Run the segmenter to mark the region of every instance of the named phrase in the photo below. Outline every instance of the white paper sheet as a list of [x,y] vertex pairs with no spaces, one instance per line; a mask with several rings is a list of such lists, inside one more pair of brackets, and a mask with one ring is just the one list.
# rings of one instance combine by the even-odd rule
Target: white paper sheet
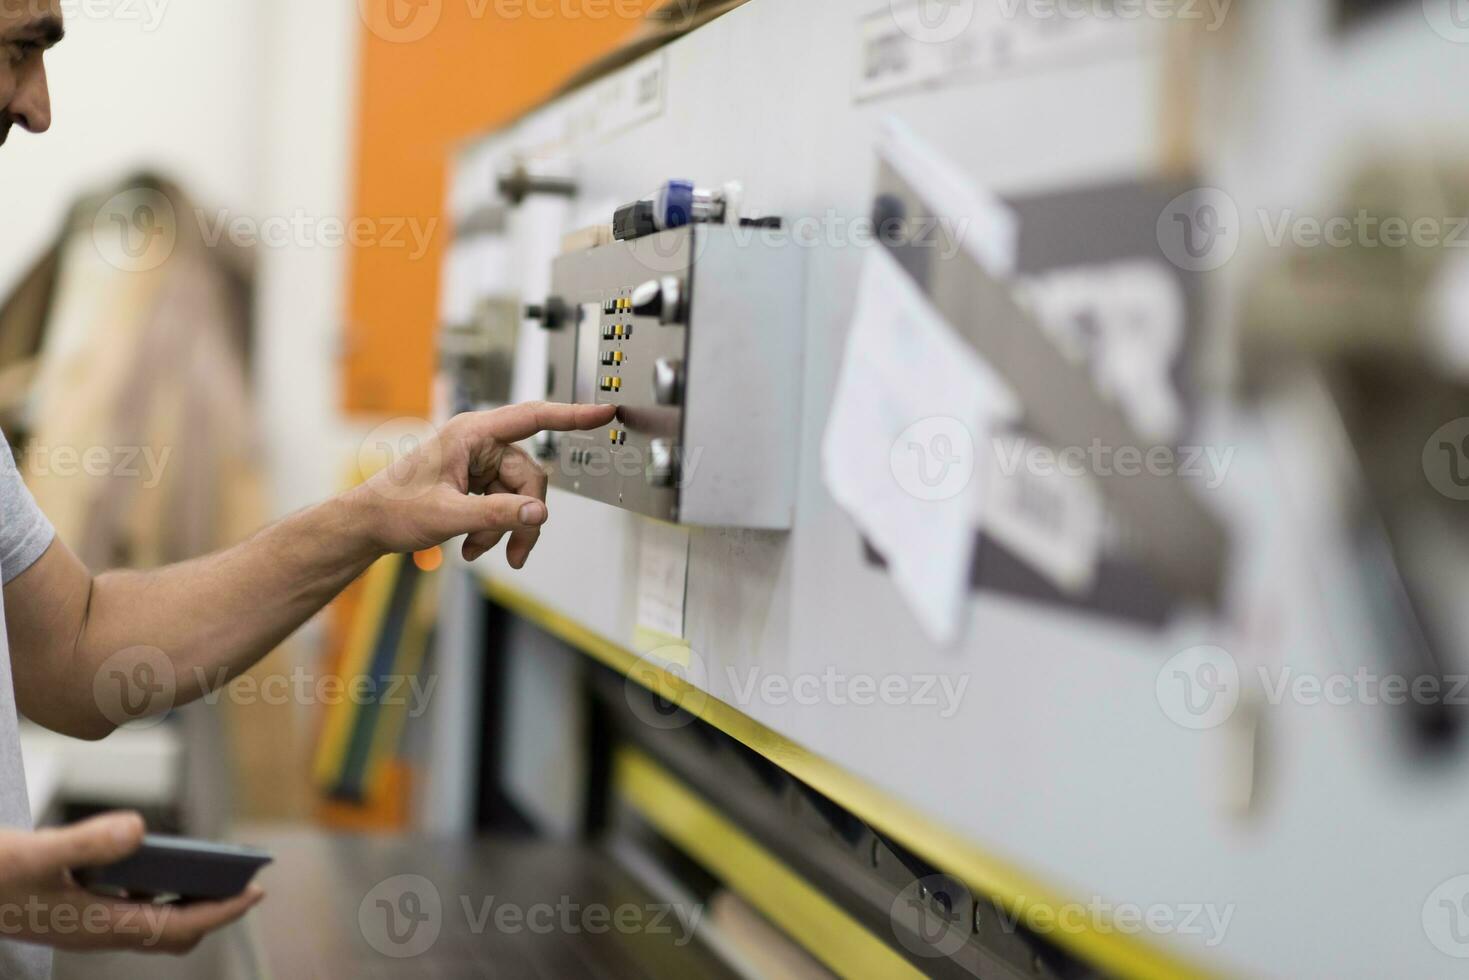
[[1016,418],[1019,403],[1005,382],[949,326],[883,248],[873,248],[867,257],[857,299],[857,310],[823,444],[823,473],[828,490],[888,561],[894,582],[933,641],[948,645],[957,637],[962,623],[975,538],[974,520],[989,465],[978,465],[977,453],[989,451],[990,426]]

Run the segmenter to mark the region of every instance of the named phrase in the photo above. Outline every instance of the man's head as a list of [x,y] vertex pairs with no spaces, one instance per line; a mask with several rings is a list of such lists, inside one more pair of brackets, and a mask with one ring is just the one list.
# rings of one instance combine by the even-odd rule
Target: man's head
[[44,132],[51,124],[51,107],[44,60],[45,52],[60,41],[63,33],[60,0],[0,0],[0,144],[5,143],[13,124],[35,133]]

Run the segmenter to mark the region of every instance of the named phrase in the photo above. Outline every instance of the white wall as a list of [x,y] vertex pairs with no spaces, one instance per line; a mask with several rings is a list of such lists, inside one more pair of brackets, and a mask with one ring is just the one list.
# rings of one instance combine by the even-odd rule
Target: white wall
[[[68,37],[48,58],[55,117],[52,132],[39,137],[16,130],[0,154],[0,295],[5,294],[58,229],[69,205],[80,193],[108,184],[135,167],[151,166],[177,178],[203,207],[262,219],[302,212],[317,218],[344,217],[350,197],[351,149],[359,21],[354,0],[302,3],[280,0],[64,0]],[[259,249],[258,386],[275,512],[283,513],[332,492],[350,450],[337,425],[336,356],[346,255],[342,248],[293,246]]]
[[6,218],[0,229],[0,287],[7,291],[38,250],[54,235],[69,203],[83,190],[111,182],[130,168],[151,164],[181,178],[199,199],[242,207],[253,206],[258,182],[260,43],[264,4],[247,0],[217,0],[209,3],[151,0],[147,3],[110,0],[99,4],[66,3],[68,37],[47,59],[53,99],[54,122],[52,131],[41,138],[16,130],[0,154],[0,186]]
[[[261,249],[257,315],[260,326],[258,385],[276,506],[281,514],[304,506],[338,489],[348,461],[356,459],[356,442],[339,418],[339,355],[345,311],[346,248],[329,243]],[[260,8],[266,21],[256,92],[263,115],[258,146],[261,174],[259,198],[262,215],[293,218],[298,214],[319,222],[350,218],[360,21],[355,0],[224,0]]]

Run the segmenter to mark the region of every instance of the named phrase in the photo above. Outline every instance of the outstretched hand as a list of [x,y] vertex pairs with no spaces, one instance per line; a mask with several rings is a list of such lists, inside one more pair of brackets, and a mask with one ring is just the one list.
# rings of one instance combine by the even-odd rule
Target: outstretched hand
[[460,535],[467,535],[462,554],[471,562],[493,548],[508,534],[507,561],[515,569],[523,567],[549,516],[546,505],[547,475],[540,465],[515,444],[542,431],[574,431],[592,429],[608,424],[615,416],[616,406],[571,405],[539,402],[456,416],[435,436],[381,471],[352,493],[369,520],[369,534],[384,553],[407,553],[433,547]]

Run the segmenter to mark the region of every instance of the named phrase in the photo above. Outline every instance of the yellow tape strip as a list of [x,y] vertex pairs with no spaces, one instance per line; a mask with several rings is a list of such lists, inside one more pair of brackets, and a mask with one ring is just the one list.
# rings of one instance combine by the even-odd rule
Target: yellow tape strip
[[[1022,921],[1074,922],[1077,903],[1065,900],[1048,886],[975,846],[971,841],[828,760],[809,751],[679,677],[642,661],[632,652],[504,582],[480,578],[487,597],[618,672],[632,678],[749,747],[944,872],[962,880],[972,890],[998,902]],[[1143,980],[1203,980],[1215,976],[1127,932],[1096,923],[1089,914],[1073,927],[1048,933],[1046,938],[1096,967],[1113,974]]]
[[613,785],[657,829],[839,975],[849,977],[922,978],[922,973],[713,809],[705,801],[639,751],[623,747],[614,758]]

